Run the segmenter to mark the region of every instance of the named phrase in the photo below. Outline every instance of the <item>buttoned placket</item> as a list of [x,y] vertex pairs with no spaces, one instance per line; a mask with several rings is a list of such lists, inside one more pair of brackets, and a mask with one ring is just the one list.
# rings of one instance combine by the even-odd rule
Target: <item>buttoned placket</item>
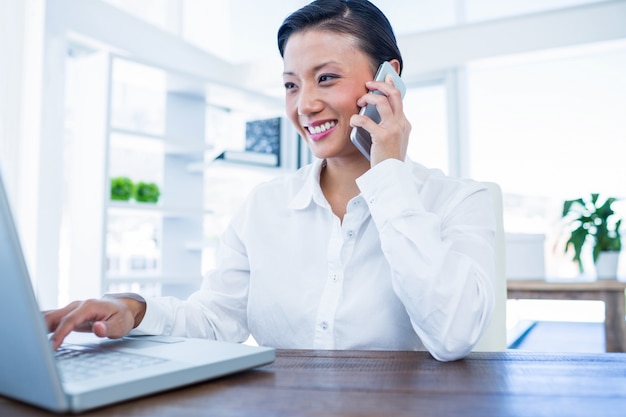
[[355,197],[349,204],[342,224],[335,216],[328,246],[327,258],[328,268],[328,277],[318,307],[314,343],[314,347],[318,349],[335,349],[334,327],[336,314],[343,289],[345,265],[352,256],[356,235],[363,223],[366,212],[365,203],[361,197]]

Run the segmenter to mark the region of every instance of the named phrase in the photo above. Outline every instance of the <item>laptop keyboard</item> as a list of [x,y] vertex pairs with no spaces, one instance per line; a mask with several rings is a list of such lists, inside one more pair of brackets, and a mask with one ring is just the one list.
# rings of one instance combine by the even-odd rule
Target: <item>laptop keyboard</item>
[[141,355],[101,349],[101,350],[80,348],[62,347],[55,352],[58,368],[63,382],[75,382],[97,377],[140,368],[152,366],[165,362],[165,359]]

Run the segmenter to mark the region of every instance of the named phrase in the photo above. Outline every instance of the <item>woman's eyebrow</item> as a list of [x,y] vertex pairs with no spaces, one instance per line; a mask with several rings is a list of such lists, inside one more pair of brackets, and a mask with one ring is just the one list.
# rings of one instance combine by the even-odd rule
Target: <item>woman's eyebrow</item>
[[[335,61],[330,61],[319,64],[312,68],[313,73],[318,71],[329,65],[334,64],[339,64]],[[284,73],[283,71],[283,76],[293,76],[297,75],[294,72],[290,71],[285,71]]]

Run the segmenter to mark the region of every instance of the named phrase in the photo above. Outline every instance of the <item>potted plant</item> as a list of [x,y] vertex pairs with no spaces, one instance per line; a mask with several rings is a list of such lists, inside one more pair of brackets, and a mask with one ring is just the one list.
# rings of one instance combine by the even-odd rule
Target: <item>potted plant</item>
[[117,177],[111,178],[111,185],[110,196],[111,200],[124,201],[129,201],[134,193],[134,185],[131,179],[127,177],[121,176]]
[[138,182],[135,187],[135,200],[138,202],[157,203],[159,198],[160,194],[159,186],[154,183]]
[[[581,198],[565,201],[563,207],[562,218],[567,222],[571,229],[569,238],[566,244],[566,252],[571,245],[574,251],[573,260],[578,263],[580,272],[584,272],[584,267],[580,257],[585,244],[592,244],[593,261],[596,266],[596,270],[599,278],[616,278],[617,261],[621,247],[620,227],[622,219],[617,216],[611,206],[618,199],[611,197],[601,200],[598,193],[592,193],[589,198]],[[599,271],[599,262],[602,258],[611,258],[614,270],[609,272]]]

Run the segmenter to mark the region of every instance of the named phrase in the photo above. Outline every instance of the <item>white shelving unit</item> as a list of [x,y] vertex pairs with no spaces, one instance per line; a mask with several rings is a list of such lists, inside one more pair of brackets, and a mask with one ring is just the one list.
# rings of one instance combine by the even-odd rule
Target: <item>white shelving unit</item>
[[[137,203],[128,202],[122,211],[123,204],[109,202],[106,206],[104,230],[108,233],[103,256],[106,261],[103,272],[102,291],[138,291],[145,293],[184,296],[198,288],[201,278],[202,251],[187,249],[191,243],[203,240],[203,216],[211,213],[203,208],[204,177],[202,173],[190,171],[187,165],[204,160],[204,153],[213,147],[205,141],[206,100],[203,83],[158,69],[142,68],[154,73],[156,85],[161,84],[161,92],[157,86],[156,110],[149,111],[150,103],[143,103],[148,109],[147,114],[155,114],[160,123],[142,123],[141,103],[137,108],[123,109],[126,113],[116,113],[115,105],[123,101],[132,102],[132,85],[118,82],[116,78],[125,79],[124,71],[132,71],[138,64],[123,58],[111,56],[109,65],[111,69],[108,147],[108,168],[105,172],[105,188],[115,171],[136,181],[145,181],[149,173],[131,164],[132,158],[125,158],[125,152],[138,152],[139,165],[143,155],[153,152],[159,172],[147,181],[158,183],[162,196],[157,204]],[[128,250],[112,251],[114,222],[118,220],[122,225],[130,216],[123,214],[127,210],[133,211],[138,225],[153,226],[136,244],[138,255],[129,256]],[[127,118],[128,114],[134,115],[139,121]]]
[[[108,53],[95,53],[72,61],[68,72],[73,90],[73,111],[68,132],[71,152],[66,170],[69,188],[66,198],[68,208],[64,228],[66,272],[60,283],[66,286],[71,299],[97,297],[106,292],[135,291],[147,295],[169,295],[185,297],[199,287],[207,253],[214,253],[218,232],[207,231],[207,224],[216,229],[214,217],[224,216],[224,210],[231,210],[232,203],[220,208],[221,199],[214,195],[206,199],[205,192],[220,190],[218,183],[234,168],[223,162],[211,163],[218,154],[219,140],[211,141],[207,118],[208,112],[207,83]],[[125,176],[134,181],[155,182],[162,192],[158,204],[110,201],[110,180],[117,176]],[[281,172],[279,168],[249,168],[257,170],[249,178],[266,178]],[[127,72],[145,71],[145,77],[139,76],[139,87],[127,83]],[[243,122],[235,117],[233,123],[239,126]],[[235,126],[221,131],[237,130]]]

